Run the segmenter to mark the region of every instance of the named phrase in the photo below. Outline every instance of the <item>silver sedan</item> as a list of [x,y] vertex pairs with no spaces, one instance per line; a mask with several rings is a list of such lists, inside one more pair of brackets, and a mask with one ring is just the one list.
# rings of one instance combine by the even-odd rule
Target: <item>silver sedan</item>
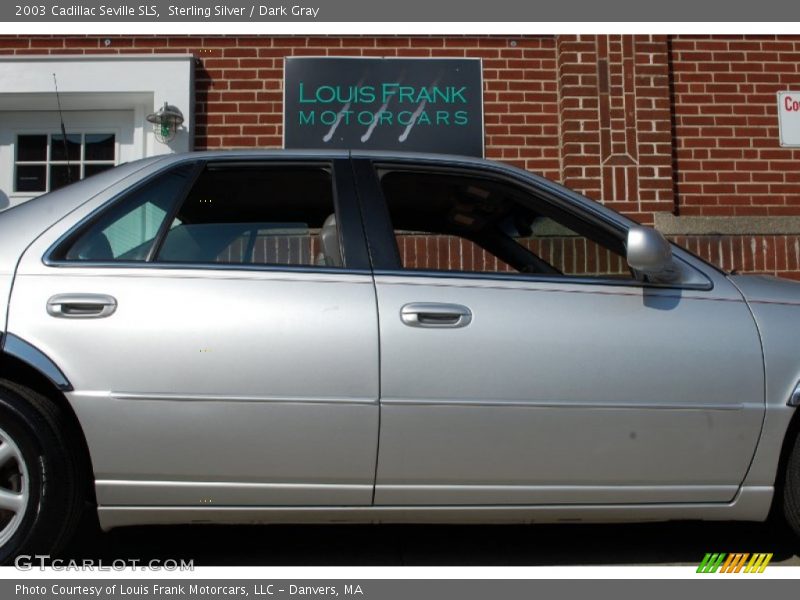
[[800,534],[800,386],[800,285],[785,280],[726,274],[646,228],[550,181],[506,165],[463,157],[337,152],[241,151],[162,156],[122,165],[0,213],[0,561],[25,553],[55,553],[68,540],[87,501],[95,505],[103,529],[139,524],[289,522],[603,522],[687,519],[764,521],[773,506]]

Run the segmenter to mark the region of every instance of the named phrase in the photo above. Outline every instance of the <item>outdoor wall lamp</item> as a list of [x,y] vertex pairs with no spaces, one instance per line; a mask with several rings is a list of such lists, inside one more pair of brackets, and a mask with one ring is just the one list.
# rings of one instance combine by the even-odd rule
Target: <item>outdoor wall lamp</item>
[[165,102],[163,106],[156,112],[147,115],[146,120],[154,125],[154,131],[158,140],[163,143],[167,143],[173,139],[177,131],[184,121],[184,117],[181,111],[176,107]]

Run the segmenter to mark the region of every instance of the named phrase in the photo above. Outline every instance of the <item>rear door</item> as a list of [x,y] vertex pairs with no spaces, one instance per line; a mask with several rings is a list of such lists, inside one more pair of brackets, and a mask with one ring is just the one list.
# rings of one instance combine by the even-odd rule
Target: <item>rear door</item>
[[378,505],[726,502],[734,497],[753,456],[764,413],[763,365],[757,331],[743,299],[725,278],[711,273],[702,285],[665,289],[635,281],[624,260],[624,235],[581,214],[558,209],[545,194],[491,174],[433,165],[362,163],[358,166],[371,249],[376,261],[375,278],[380,318],[381,368],[381,426],[375,500]]
[[347,158],[336,160],[198,162],[170,168],[122,195],[110,205],[92,213],[47,254],[67,226],[46,235],[29,249],[20,265],[11,300],[8,332],[39,348],[59,366],[74,388],[68,395],[87,435],[101,505],[367,505],[372,499],[378,427],[378,350],[375,296]]

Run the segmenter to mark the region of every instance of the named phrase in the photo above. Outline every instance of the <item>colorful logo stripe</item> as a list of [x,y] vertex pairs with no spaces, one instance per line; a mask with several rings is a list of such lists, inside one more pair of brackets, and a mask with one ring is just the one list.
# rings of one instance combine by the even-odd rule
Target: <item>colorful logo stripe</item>
[[715,573],[719,571],[721,573],[763,573],[773,556],[773,553],[757,553],[753,554],[745,553],[707,553],[704,557],[697,569],[696,573]]

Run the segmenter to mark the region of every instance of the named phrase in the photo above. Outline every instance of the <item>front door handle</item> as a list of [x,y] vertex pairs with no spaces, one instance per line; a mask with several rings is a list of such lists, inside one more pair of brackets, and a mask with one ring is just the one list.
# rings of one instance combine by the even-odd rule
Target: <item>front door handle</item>
[[469,325],[472,319],[472,313],[468,307],[459,304],[437,303],[411,303],[403,306],[400,313],[401,319],[405,325],[413,327],[436,328],[460,328]]
[[61,318],[103,318],[112,315],[118,306],[115,298],[109,295],[99,294],[59,294],[51,297],[47,302],[46,309],[51,316]]

